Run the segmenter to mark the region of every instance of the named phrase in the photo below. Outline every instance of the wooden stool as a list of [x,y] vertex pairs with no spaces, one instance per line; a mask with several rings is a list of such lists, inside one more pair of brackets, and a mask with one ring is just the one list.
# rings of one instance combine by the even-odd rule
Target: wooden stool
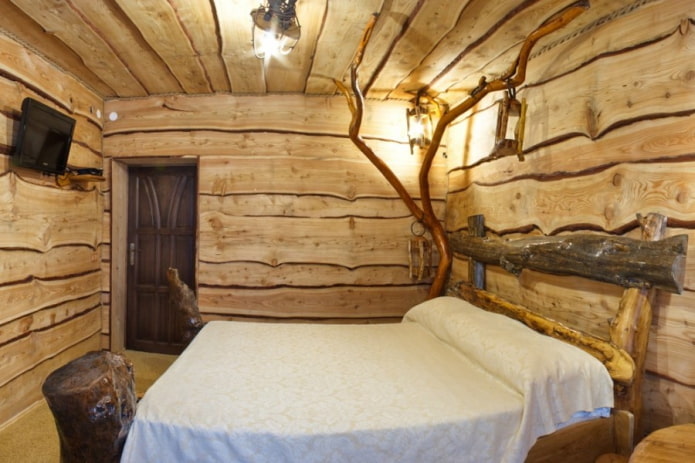
[[695,462],[695,423],[668,427],[655,431],[641,441],[636,447],[629,460],[630,463],[644,463],[648,462],[653,463],[688,463]]
[[60,440],[61,463],[82,463],[86,462],[117,463],[120,459],[121,452],[130,426],[134,416],[136,404],[132,363],[123,356],[106,351],[92,351],[70,362],[51,373],[42,386],[43,393],[54,416]]

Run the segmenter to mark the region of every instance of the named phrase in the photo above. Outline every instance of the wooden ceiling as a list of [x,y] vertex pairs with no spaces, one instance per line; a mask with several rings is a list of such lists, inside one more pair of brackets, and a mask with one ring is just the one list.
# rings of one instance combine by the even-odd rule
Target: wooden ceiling
[[[359,70],[361,85],[369,99],[410,99],[421,88],[449,102],[462,98],[475,86],[482,75],[493,76],[508,68],[515,58],[520,42],[549,16],[573,0],[302,0],[297,2],[297,14],[302,27],[302,35],[295,51],[280,59],[258,60],[252,52],[250,11],[259,6],[259,0],[0,0],[0,29],[27,45],[91,87],[104,99],[180,93],[192,94],[229,93],[240,95],[258,95],[276,93],[304,93],[310,95],[333,95],[337,90],[334,79],[349,82],[349,67],[370,16],[377,12],[379,16]],[[576,32],[632,1],[620,0],[594,0],[590,9],[567,27],[542,40],[536,47],[541,48]]]

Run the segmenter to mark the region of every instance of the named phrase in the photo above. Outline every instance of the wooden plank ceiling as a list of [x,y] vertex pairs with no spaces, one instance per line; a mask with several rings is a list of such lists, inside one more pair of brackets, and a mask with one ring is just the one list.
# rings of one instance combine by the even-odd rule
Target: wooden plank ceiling
[[[258,60],[252,52],[250,11],[259,6],[259,0],[0,0],[0,29],[48,58],[64,70],[79,78],[105,99],[179,93],[193,94],[226,93],[241,95],[258,95],[272,93],[304,93],[310,95],[332,95],[337,91],[334,79],[349,82],[349,68],[366,24],[373,12],[380,15],[360,68],[360,83],[369,99],[411,99],[421,88],[449,103],[465,97],[483,75],[492,76],[505,70],[513,61],[521,41],[545,19],[573,1],[543,0],[325,0],[298,0],[297,11],[303,34],[294,52],[280,59]],[[625,5],[626,0],[593,0],[591,9],[564,29],[542,40],[536,47],[541,48],[576,32]]]

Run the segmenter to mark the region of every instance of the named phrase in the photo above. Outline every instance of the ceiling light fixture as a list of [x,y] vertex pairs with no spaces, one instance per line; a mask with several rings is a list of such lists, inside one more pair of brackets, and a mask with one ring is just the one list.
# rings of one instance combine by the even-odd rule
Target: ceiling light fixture
[[256,9],[251,11],[252,23],[252,42],[255,56],[260,59],[280,54],[285,55],[291,52],[300,38],[301,28],[296,13],[295,5],[297,0],[268,0]]

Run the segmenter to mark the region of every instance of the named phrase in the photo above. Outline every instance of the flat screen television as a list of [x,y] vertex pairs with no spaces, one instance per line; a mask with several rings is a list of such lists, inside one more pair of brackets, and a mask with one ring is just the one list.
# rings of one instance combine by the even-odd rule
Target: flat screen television
[[46,173],[61,174],[65,172],[73,135],[75,123],[74,119],[42,103],[31,98],[24,98],[22,105],[22,113],[13,159],[15,165],[38,170]]

